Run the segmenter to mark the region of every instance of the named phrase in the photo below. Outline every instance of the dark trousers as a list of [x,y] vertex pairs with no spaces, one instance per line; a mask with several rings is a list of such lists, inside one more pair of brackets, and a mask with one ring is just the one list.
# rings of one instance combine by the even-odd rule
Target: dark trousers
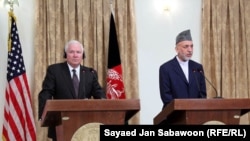
[[48,130],[48,137],[52,139],[53,141],[57,141],[56,134],[56,128],[54,127],[49,127]]

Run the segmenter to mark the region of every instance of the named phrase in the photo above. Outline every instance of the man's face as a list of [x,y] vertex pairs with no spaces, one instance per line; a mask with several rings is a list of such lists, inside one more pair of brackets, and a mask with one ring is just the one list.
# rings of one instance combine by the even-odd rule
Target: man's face
[[193,52],[193,42],[191,41],[184,41],[180,42],[177,44],[175,49],[179,58],[183,61],[187,61],[187,60],[191,59]]
[[71,44],[70,43],[68,50],[66,52],[67,55],[65,56],[67,56],[66,59],[69,64],[73,67],[77,67],[80,63],[81,64],[83,53],[83,51],[80,45],[81,44],[75,43]]

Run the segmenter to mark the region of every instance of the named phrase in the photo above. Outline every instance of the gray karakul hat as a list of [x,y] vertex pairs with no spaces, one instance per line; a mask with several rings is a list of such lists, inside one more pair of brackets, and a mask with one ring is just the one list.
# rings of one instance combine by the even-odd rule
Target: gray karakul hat
[[190,30],[184,30],[186,31],[182,31],[181,34],[180,32],[176,38],[176,44],[180,43],[178,42],[189,40],[187,41],[192,41],[192,39],[191,35]]

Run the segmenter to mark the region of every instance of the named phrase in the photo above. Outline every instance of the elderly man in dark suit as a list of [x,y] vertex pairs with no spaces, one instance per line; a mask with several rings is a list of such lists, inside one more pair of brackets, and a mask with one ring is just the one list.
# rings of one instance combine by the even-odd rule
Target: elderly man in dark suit
[[[85,57],[83,45],[79,42],[75,40],[71,40],[65,45],[64,52],[64,56],[66,60],[65,62],[55,64],[51,65],[47,68],[47,71],[42,85],[42,89],[39,94],[39,118],[41,118],[44,108],[47,99],[87,99],[91,98],[98,99],[107,99],[104,91],[100,85],[98,81],[97,73],[94,69],[81,65],[81,62]],[[49,127],[48,136],[49,137],[56,141],[56,134],[55,127]]]
[[180,33],[179,33],[177,37],[176,38],[176,45],[175,49],[177,53],[177,55],[172,59],[166,62],[160,66],[159,73],[159,79],[160,93],[161,99],[163,103],[163,108],[173,100],[179,98],[179,99],[184,98],[206,98],[207,94],[206,93],[206,89],[205,78],[203,72],[203,67],[201,64],[191,60],[191,58],[193,54],[193,44],[190,32],[190,30],[186,30]]

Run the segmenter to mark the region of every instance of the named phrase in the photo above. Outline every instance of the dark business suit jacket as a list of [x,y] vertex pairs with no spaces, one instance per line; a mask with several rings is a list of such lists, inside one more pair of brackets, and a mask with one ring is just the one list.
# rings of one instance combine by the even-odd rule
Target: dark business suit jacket
[[[68,67],[67,62],[62,62],[64,63],[60,63],[51,65],[47,68],[47,72],[44,79],[41,92],[39,94],[39,118],[41,118],[44,107],[47,99],[81,99],[92,98],[99,99],[106,98],[105,92],[103,90],[98,81],[98,79],[96,71],[91,68],[89,68],[84,66],[80,66],[80,79],[79,86],[78,97],[75,96],[74,88],[71,77],[69,68]],[[55,132],[54,128],[49,128],[49,137],[51,137],[55,136]]]
[[160,66],[159,73],[159,78],[160,94],[163,104],[163,108],[170,102],[174,99],[181,98],[206,98],[207,94],[206,93],[206,89],[205,78],[203,72],[203,66],[195,61],[189,60],[189,65],[188,63],[189,69],[189,82],[188,82],[182,69],[176,57],[174,57],[174,58],[165,63]]

